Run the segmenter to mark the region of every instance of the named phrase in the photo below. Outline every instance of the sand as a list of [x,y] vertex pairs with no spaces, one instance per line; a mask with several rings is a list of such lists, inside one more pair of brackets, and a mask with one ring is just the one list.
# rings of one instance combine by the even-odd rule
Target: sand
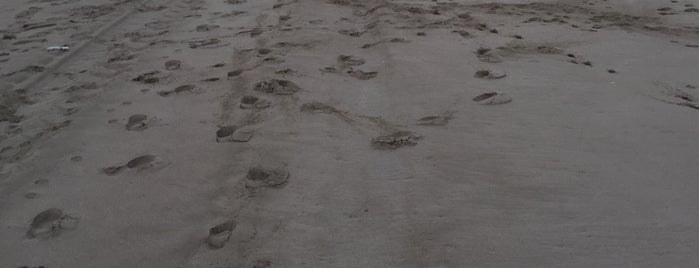
[[[7,0],[0,4],[0,232],[0,267],[610,267],[694,267],[699,261],[699,179],[699,75],[699,2],[691,0],[541,1],[243,0]],[[47,51],[46,47],[66,45],[68,51]]]

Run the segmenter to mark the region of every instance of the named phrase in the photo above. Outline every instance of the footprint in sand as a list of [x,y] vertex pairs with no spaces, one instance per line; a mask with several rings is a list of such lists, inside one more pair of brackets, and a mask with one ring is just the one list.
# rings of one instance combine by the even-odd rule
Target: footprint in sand
[[58,236],[63,230],[72,230],[76,228],[79,220],[77,217],[66,214],[60,209],[56,208],[51,208],[41,212],[35,216],[31,222],[30,227],[27,233],[28,238],[46,239]]
[[181,65],[181,61],[177,60],[169,60],[164,63],[166,70],[167,70],[171,71],[180,69]]
[[267,100],[258,98],[258,97],[247,95],[249,96],[243,96],[241,99],[240,104],[240,108],[245,109],[263,109],[269,107],[271,104],[271,102]]
[[303,104],[300,109],[303,112],[307,112],[324,113],[328,114],[337,113],[338,111],[335,107],[328,105],[324,103],[313,101],[315,102],[305,103]]
[[367,62],[363,59],[355,56],[347,55],[342,55],[338,56],[337,61],[340,65],[351,66],[359,66],[364,64]]
[[188,85],[183,85],[179,86],[174,89],[170,91],[159,91],[158,94],[159,95],[163,97],[165,97],[169,96],[173,94],[179,94],[187,92],[192,92],[196,87],[193,85]]
[[475,102],[482,105],[497,105],[506,104],[512,102],[512,98],[507,95],[508,94],[493,92],[488,92],[490,93],[485,93],[477,96],[472,99]]
[[369,80],[377,77],[378,73],[379,72],[366,72],[359,70],[349,70],[345,72],[351,77],[361,80]]
[[193,49],[203,48],[205,49],[222,47],[230,45],[230,43],[221,42],[219,39],[213,38],[214,39],[198,40],[190,41],[189,43],[189,47]]
[[478,59],[483,62],[492,63],[497,63],[502,62],[502,57],[497,54],[496,52],[489,48],[479,48],[476,52]]
[[127,124],[126,124],[125,128],[130,131],[138,131],[145,130],[148,126],[147,122],[148,116],[143,114],[134,114],[128,118]]
[[154,155],[147,154],[134,158],[124,165],[114,166],[103,168],[102,172],[107,175],[112,176],[116,175],[126,170],[142,171],[151,170],[157,170],[167,166],[168,163],[159,157]]
[[504,78],[506,75],[504,72],[495,70],[488,70],[485,69],[477,71],[474,75],[474,77],[478,78],[491,80]]
[[228,241],[229,241],[233,231],[234,231],[237,226],[237,222],[233,220],[228,220],[209,229],[209,234],[207,238],[207,244],[213,249],[218,249],[223,248]]
[[272,267],[272,262],[268,260],[262,259],[257,259],[259,260],[255,260],[252,264],[252,268],[267,268]]
[[346,30],[339,30],[338,33],[344,35],[354,37],[361,37],[366,31],[347,30]]
[[254,90],[262,92],[269,94],[278,95],[290,95],[295,93],[301,89],[293,82],[286,80],[272,79],[270,80],[258,82],[255,86]]
[[199,25],[194,29],[198,32],[205,32],[213,30],[218,28],[221,27],[217,25],[213,25],[201,24],[203,25]]
[[398,131],[387,135],[379,136],[372,139],[371,141],[371,145],[374,149],[385,150],[391,150],[406,146],[415,146],[421,138],[423,137],[419,135],[409,131]]
[[464,38],[470,38],[474,36],[472,35],[467,31],[463,30],[454,30],[451,32],[458,34]]
[[218,143],[231,142],[248,142],[252,137],[253,133],[254,132],[250,129],[241,128],[237,126],[222,126],[216,133],[216,140]]
[[228,72],[227,75],[230,79],[230,77],[234,77],[238,76],[244,72],[246,70],[240,69],[238,70],[236,70]]
[[449,121],[453,119],[453,112],[449,112],[445,114],[438,116],[429,116],[423,117],[417,120],[417,125],[426,126],[442,126],[446,125],[450,122]]
[[288,171],[282,168],[272,168],[254,167],[249,169],[247,175],[246,174],[245,186],[252,189],[266,187],[277,187],[281,186],[287,182],[290,175]]
[[151,84],[158,83],[162,77],[160,71],[152,71],[150,72],[144,73],[132,79],[132,81],[137,82],[139,82],[145,84]]

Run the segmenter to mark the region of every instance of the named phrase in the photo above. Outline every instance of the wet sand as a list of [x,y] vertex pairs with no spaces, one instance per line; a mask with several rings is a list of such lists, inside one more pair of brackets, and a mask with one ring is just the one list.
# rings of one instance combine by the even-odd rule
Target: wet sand
[[[699,260],[695,252],[699,244],[699,179],[699,123],[699,9],[697,1],[524,1],[214,0],[95,0],[9,0],[0,5],[0,236],[0,267],[660,267],[693,267]],[[46,47],[66,45],[68,51],[47,51]]]

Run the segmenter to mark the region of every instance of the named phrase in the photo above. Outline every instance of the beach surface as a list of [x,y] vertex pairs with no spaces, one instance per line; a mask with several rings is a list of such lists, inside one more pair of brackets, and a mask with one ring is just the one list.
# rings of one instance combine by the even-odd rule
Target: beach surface
[[2,0],[0,10],[0,267],[62,268],[89,267],[583,267],[696,267],[699,255],[699,0],[428,1],[424,0]]

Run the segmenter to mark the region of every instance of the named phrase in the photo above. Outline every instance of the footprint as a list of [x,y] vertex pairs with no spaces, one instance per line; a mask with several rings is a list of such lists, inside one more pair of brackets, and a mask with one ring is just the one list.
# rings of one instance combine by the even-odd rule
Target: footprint
[[256,259],[252,264],[252,268],[267,268],[272,267],[272,262],[268,260],[262,259]]
[[337,32],[343,35],[354,37],[361,37],[366,31],[347,30],[346,30],[340,30]]
[[476,52],[478,59],[483,62],[492,63],[497,63],[502,62],[502,58],[498,55],[492,50],[488,48],[479,48]]
[[271,53],[273,51],[270,49],[266,48],[262,48],[257,51],[259,55],[266,55]]
[[311,103],[306,103],[301,106],[300,110],[303,112],[309,112],[324,113],[329,114],[333,113],[337,113],[338,111],[337,109],[329,105],[319,102],[309,102]]
[[464,38],[468,38],[473,37],[468,31],[462,30],[454,30],[451,32],[458,34]]
[[477,96],[472,99],[474,101],[482,105],[497,105],[506,104],[512,102],[512,98],[507,95],[508,94],[493,92],[488,92],[490,93],[485,93]]
[[371,140],[371,144],[374,149],[387,150],[391,150],[406,146],[412,146],[417,145],[417,142],[423,137],[421,136],[409,131],[399,131],[388,135],[380,136],[376,137]]
[[450,120],[453,119],[453,114],[454,113],[450,112],[446,114],[441,116],[428,116],[418,119],[417,125],[428,126],[442,126],[447,125]]
[[494,70],[487,70],[483,69],[485,70],[480,70],[475,73],[474,77],[483,79],[487,79],[491,80],[504,78],[507,75],[503,72]]
[[166,70],[170,70],[169,71],[180,69],[181,65],[181,61],[177,60],[168,60],[170,61],[166,61],[164,65],[165,65]]
[[248,172],[246,177],[245,186],[248,188],[275,187],[278,187],[286,183],[289,177],[289,172],[282,168],[269,169],[261,167],[252,167]]
[[245,109],[263,109],[268,107],[271,105],[270,101],[264,99],[256,98],[258,97],[247,95],[249,96],[243,96],[241,99],[240,108]]
[[219,128],[219,129],[216,133],[216,141],[220,143],[227,142],[248,142],[252,137],[252,130],[236,127],[238,126],[224,126]]
[[369,80],[377,77],[378,73],[379,72],[366,72],[359,70],[348,70],[347,72],[351,78],[352,77],[361,80]]
[[198,40],[190,41],[189,43],[189,47],[193,49],[202,48],[206,48],[204,49],[211,48],[217,48],[227,46],[231,44],[229,43],[225,43],[220,41],[219,39],[213,38],[214,39]]
[[359,66],[365,64],[365,60],[361,58],[349,55],[339,55],[337,59],[338,63],[342,65],[351,66]]
[[62,230],[71,230],[76,228],[79,220],[78,218],[70,215],[64,214],[62,210],[57,208],[51,208],[41,212],[34,217],[30,225],[29,231],[27,233],[27,237],[31,238],[46,239],[58,236]]
[[112,176],[116,175],[126,170],[144,171],[147,170],[156,170],[165,167],[168,163],[157,156],[148,154],[134,158],[124,165],[107,167],[102,169],[103,173],[107,175]]
[[230,77],[234,77],[238,76],[244,72],[244,70],[242,69],[238,69],[240,70],[236,70],[228,72],[227,75],[230,79]]
[[152,84],[157,83],[160,81],[161,77],[159,77],[160,73],[160,71],[152,71],[150,72],[144,73],[132,79],[132,81],[137,82],[139,82],[145,84]]
[[279,64],[285,62],[285,60],[284,59],[272,56],[273,57],[268,57],[263,59],[262,61],[265,63],[274,64]]
[[166,97],[173,94],[178,94],[186,92],[192,92],[195,88],[195,86],[193,85],[182,85],[177,87],[171,91],[159,91],[158,94],[163,97]]
[[147,127],[146,120],[148,119],[147,115],[141,114],[134,114],[128,118],[128,121],[126,125],[126,129],[130,131],[136,131],[145,130]]
[[262,92],[269,94],[280,95],[290,95],[295,93],[301,89],[293,82],[286,80],[272,79],[270,80],[258,82],[255,86],[254,90]]
[[203,25],[199,25],[194,29],[198,32],[205,32],[219,28],[221,26],[216,25],[212,25],[202,24]]
[[229,240],[232,233],[237,226],[237,222],[233,220],[229,220],[210,228],[208,237],[207,238],[207,244],[213,249],[219,249],[224,247]]

